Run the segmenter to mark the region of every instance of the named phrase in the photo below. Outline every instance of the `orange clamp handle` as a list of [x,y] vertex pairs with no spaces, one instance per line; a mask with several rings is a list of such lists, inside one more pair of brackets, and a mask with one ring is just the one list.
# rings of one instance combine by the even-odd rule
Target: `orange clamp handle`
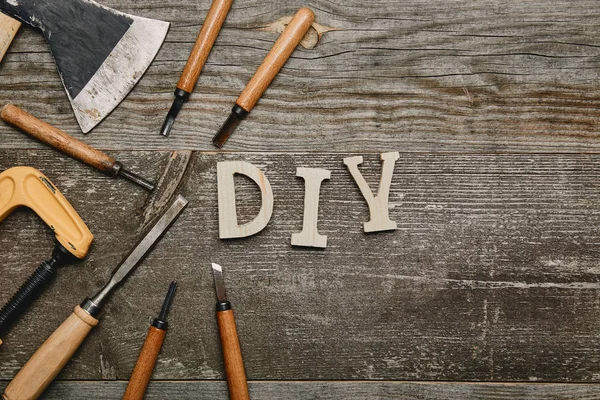
[[80,259],[85,257],[93,240],[93,235],[81,218],[68,201],[48,178],[39,171],[31,167],[20,166],[11,168],[0,174],[0,222],[4,219],[18,207],[23,206],[30,208],[39,215],[42,219],[54,232],[59,243],[72,254]]

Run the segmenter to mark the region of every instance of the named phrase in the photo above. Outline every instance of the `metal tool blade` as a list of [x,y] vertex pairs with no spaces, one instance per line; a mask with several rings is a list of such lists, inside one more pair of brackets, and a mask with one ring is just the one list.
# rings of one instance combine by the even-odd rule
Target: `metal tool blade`
[[83,132],[87,133],[112,112],[129,93],[141,78],[155,57],[163,43],[169,28],[169,23],[162,21],[133,16],[125,14],[134,21],[122,38],[82,90],[76,97],[72,99],[67,89],[76,118]]
[[172,281],[168,289],[168,292],[163,303],[158,319],[162,321],[166,321],[166,317],[174,297],[177,287],[177,283],[176,281]]
[[231,113],[220,129],[217,133],[213,138],[213,143],[217,148],[222,148],[224,144],[242,120],[238,116],[233,113]]
[[222,271],[222,267],[216,263],[212,263],[213,275],[215,287],[216,295],[219,302],[226,302],[227,300],[226,291]]
[[183,196],[179,195],[173,203],[154,225],[146,235],[121,263],[114,272],[109,282],[97,295],[92,298],[92,302],[99,308],[107,296],[114,287],[122,281],[143,258],[160,239],[183,210],[189,202]]

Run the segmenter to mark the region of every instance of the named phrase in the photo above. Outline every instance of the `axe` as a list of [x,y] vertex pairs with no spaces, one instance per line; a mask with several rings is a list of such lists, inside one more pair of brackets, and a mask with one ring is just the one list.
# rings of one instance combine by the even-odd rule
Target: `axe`
[[79,124],[83,132],[87,133],[108,115],[128,94],[144,73],[158,52],[167,34],[169,23],[161,21],[129,15],[101,5],[91,0],[70,0],[50,1],[28,0],[0,0],[0,11],[12,17],[41,30],[49,44],[57,65],[57,68]]

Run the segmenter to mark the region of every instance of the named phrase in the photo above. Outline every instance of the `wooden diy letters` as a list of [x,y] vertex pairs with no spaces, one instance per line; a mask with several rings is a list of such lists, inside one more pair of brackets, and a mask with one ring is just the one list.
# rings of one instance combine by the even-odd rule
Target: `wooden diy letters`
[[[260,169],[249,163],[241,161],[227,161],[217,163],[217,176],[219,219],[219,235],[221,239],[246,237],[257,233],[266,227],[272,215],[274,198],[269,181]],[[373,232],[395,230],[398,226],[389,217],[388,203],[390,187],[396,161],[399,157],[399,152],[389,152],[380,154],[382,162],[382,172],[377,195],[374,195],[358,168],[363,161],[362,156],[347,157],[343,160],[366,201],[370,212],[370,220],[364,223],[364,232]],[[323,181],[330,179],[330,171],[323,169],[297,167],[296,175],[303,178],[305,182],[305,193],[303,223],[302,232],[292,233],[291,242],[292,246],[302,246],[323,248],[327,247],[327,236],[319,234],[317,229],[320,188]],[[245,225],[239,225],[237,219],[234,174],[242,174],[253,180],[260,187],[262,199],[261,209],[255,219]]]
[[319,234],[317,230],[318,212],[319,197],[321,182],[326,179],[330,179],[330,171],[324,169],[308,168],[302,168],[297,168],[296,176],[303,177],[305,182],[305,194],[304,207],[303,228],[300,233],[293,233],[291,239],[292,246],[302,246],[326,248],[327,244],[327,236]]
[[395,230],[397,226],[395,222],[389,219],[388,201],[390,188],[395,162],[399,157],[399,152],[390,152],[386,153],[382,153],[380,157],[383,163],[380,183],[377,196],[373,196],[372,192],[364,178],[357,167],[363,162],[363,157],[359,156],[349,157],[344,159],[344,163],[348,168],[359,188],[368,205],[370,213],[370,221],[364,223],[364,232],[374,232],[391,230]]
[[[220,239],[246,237],[260,232],[268,223],[271,217],[273,209],[273,193],[269,182],[261,170],[255,166],[249,163],[241,161],[218,162],[217,167],[219,222],[219,235]],[[240,226],[237,222],[237,215],[235,198],[234,175],[236,174],[245,175],[251,179],[259,186],[261,193],[262,204],[259,212],[255,219],[248,223]]]

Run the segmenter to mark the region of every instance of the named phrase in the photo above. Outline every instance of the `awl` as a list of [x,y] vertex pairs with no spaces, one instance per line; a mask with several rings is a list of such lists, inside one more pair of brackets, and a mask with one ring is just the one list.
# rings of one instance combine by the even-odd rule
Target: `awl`
[[187,101],[193,90],[198,80],[200,74],[220,31],[233,2],[233,0],[213,0],[212,4],[181,76],[175,90],[175,99],[170,109],[161,130],[162,136],[168,136],[177,116],[183,105]]
[[174,202],[158,220],[140,242],[124,259],[114,272],[109,282],[92,298],[87,298],[79,305],[75,307],[74,311],[51,335],[32,356],[4,390],[4,400],[30,400],[37,399],[54,379],[71,358],[87,336],[93,327],[97,325],[102,312],[102,307],[110,294],[117,286],[134,268],[153,247],[176,219],[187,204],[187,200],[179,195]]
[[297,11],[295,15],[273,46],[258,69],[236,101],[229,118],[225,122],[213,139],[213,144],[220,149],[241,121],[250,113],[270,84],[286,62],[309,29],[314,20],[314,14],[309,8],[302,8]]
[[6,122],[20,129],[24,132],[44,143],[70,156],[83,162],[112,177],[121,176],[137,184],[150,191],[154,190],[154,184],[123,168],[123,166],[119,161],[73,137],[17,107],[11,104],[6,104],[0,111],[0,118]]
[[230,398],[232,400],[250,400],[245,370],[234,316],[231,304],[227,299],[222,270],[220,265],[212,263],[213,274],[216,294],[218,301],[216,305],[216,313],[220,334],[220,338]]
[[165,338],[168,325],[166,317],[176,291],[177,285],[176,281],[172,281],[170,285],[159,316],[155,319],[150,327],[136,364],[133,371],[126,390],[122,400],[143,400],[146,390]]

